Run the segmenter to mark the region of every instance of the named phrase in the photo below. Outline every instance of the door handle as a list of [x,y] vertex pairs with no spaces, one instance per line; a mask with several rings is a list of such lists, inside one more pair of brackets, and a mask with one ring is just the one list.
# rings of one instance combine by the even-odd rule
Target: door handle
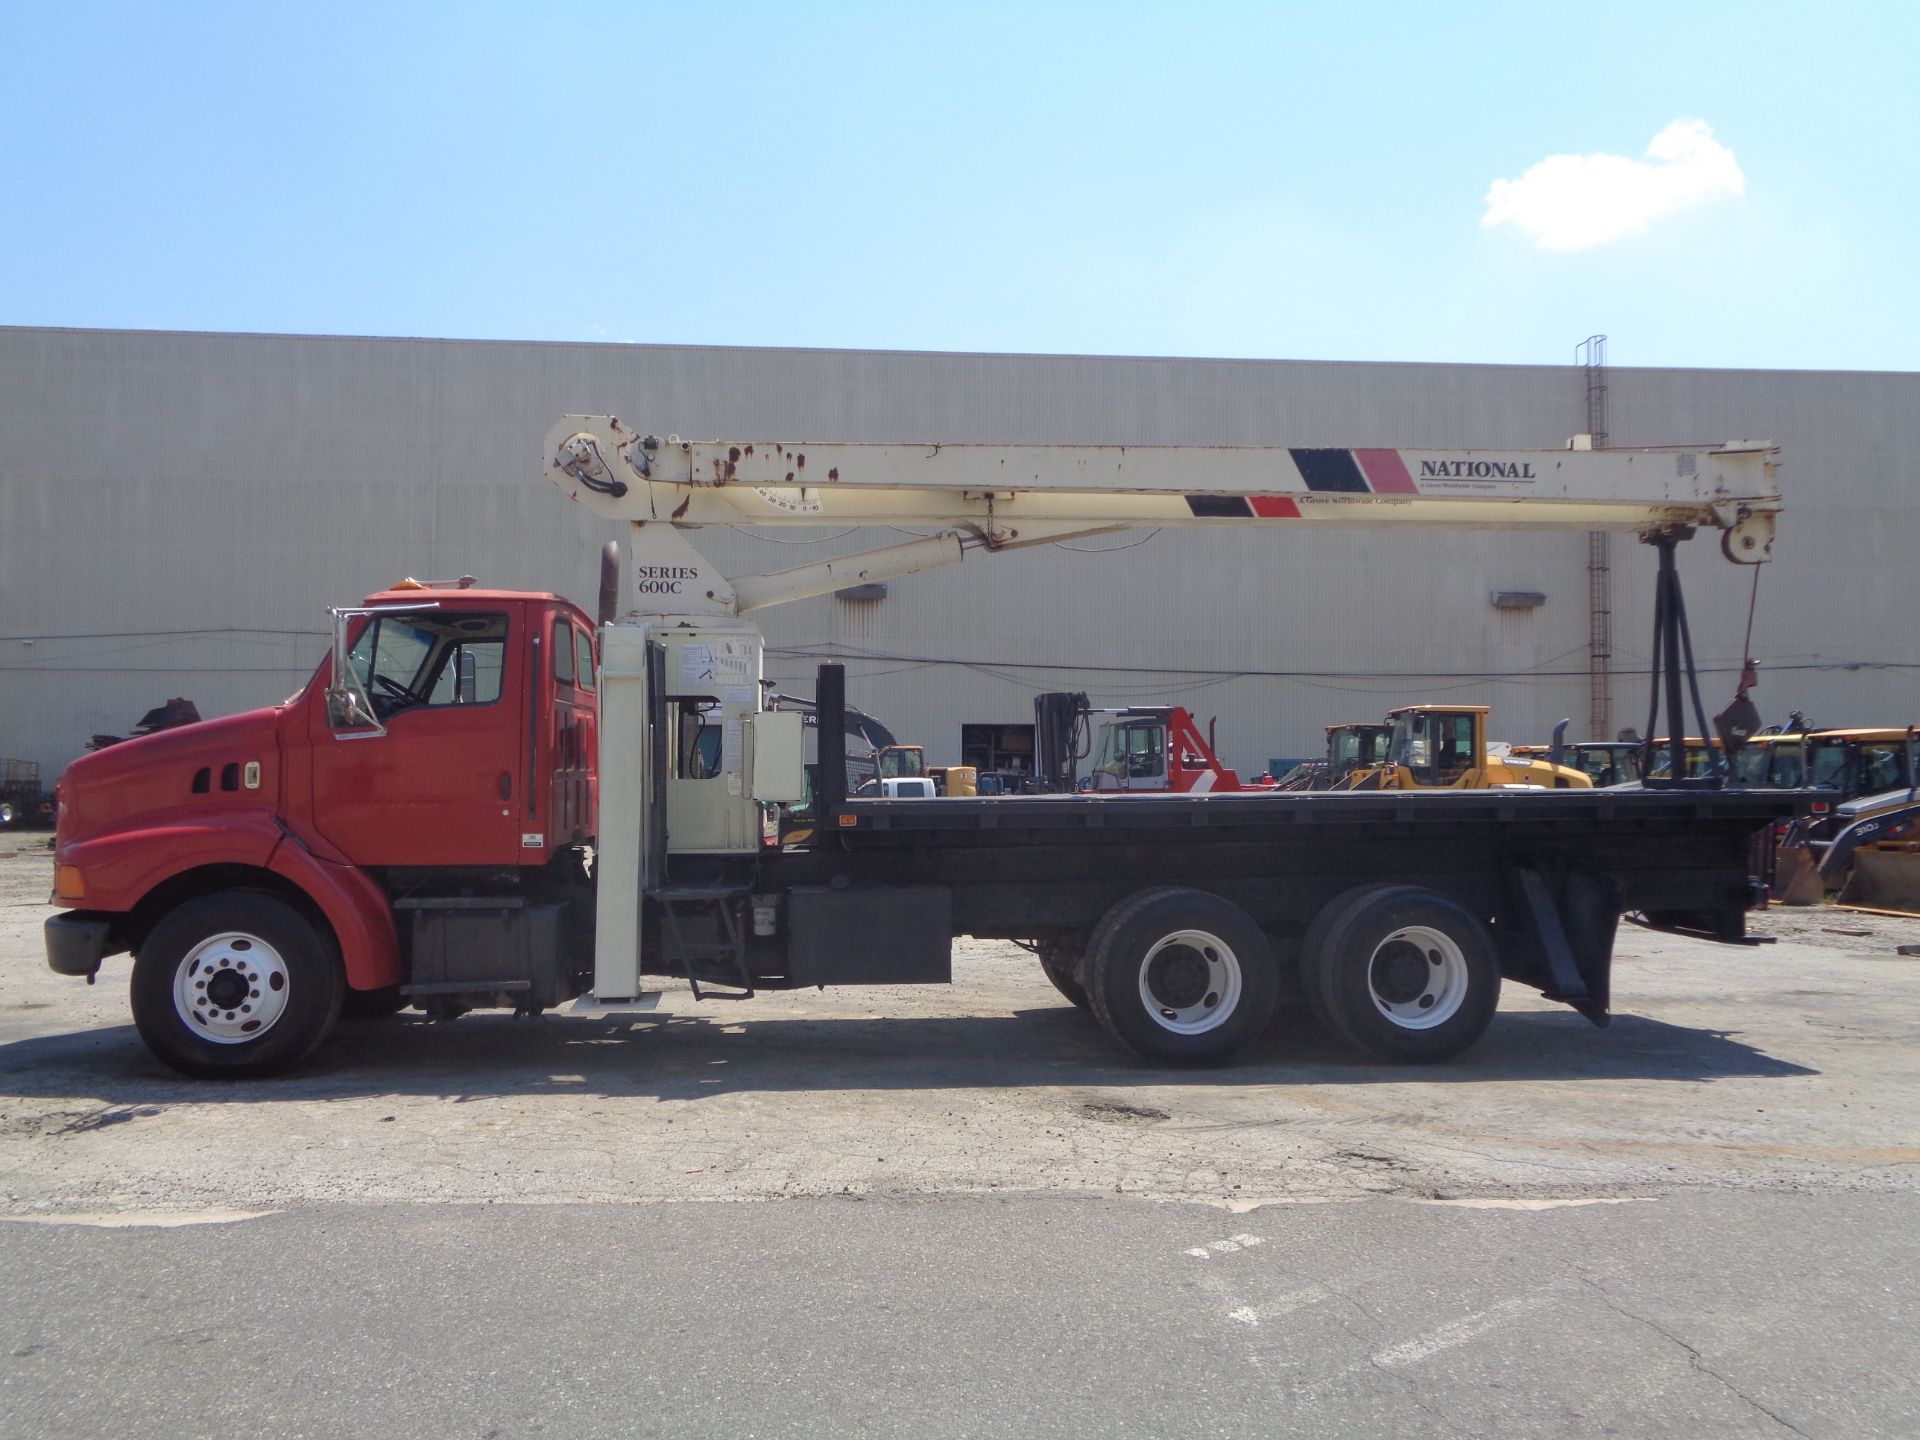
[[507,801],[511,799],[512,787],[511,772],[502,771],[500,775],[500,800]]

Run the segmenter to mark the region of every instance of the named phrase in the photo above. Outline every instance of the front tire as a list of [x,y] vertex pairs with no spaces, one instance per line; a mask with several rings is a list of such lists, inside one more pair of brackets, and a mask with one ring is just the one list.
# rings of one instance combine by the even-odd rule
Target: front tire
[[1144,1058],[1177,1064],[1221,1063],[1267,1028],[1277,1003],[1278,968],[1264,930],[1240,908],[1217,896],[1193,889],[1152,889],[1119,902],[1101,921],[1090,942],[1086,969],[1089,1006],[1103,1027],[1123,1045]]
[[141,945],[132,970],[131,1003],[137,1029],[152,1051],[171,1068],[194,1078],[258,1078],[281,1073],[298,1064],[323,1042],[340,1014],[344,984],[342,968],[331,941],[294,907],[270,894],[227,890],[186,902],[162,919]]
[[1353,1045],[1385,1061],[1434,1062],[1450,1058],[1476,1042],[1497,1010],[1501,979],[1494,947],[1479,921],[1451,898],[1418,886],[1377,886],[1353,891],[1331,903],[1311,928],[1302,956],[1307,994],[1318,1019]]

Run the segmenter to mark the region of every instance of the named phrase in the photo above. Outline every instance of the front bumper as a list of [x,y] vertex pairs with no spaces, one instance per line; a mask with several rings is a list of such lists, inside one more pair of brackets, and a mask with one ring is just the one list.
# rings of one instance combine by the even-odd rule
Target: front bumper
[[111,925],[107,920],[69,913],[52,916],[43,925],[49,967],[56,973],[67,976],[91,978],[98,970],[109,948]]

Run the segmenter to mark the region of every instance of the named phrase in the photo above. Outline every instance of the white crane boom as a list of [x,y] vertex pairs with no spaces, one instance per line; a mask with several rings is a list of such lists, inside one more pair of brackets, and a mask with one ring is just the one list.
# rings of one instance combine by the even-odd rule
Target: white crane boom
[[[1728,558],[1750,564],[1768,559],[1779,498],[1775,447],[1753,442],[1674,448],[1526,451],[1275,447],[890,444],[659,439],[610,417],[568,416],[549,433],[545,463],[551,483],[598,515],[633,523],[642,587],[650,569],[688,570],[681,592],[662,592],[664,612],[688,598],[697,613],[732,613],[957,561],[968,547],[1011,548],[1138,526],[1417,527],[1636,531],[1655,535],[1697,526],[1719,529]],[[773,576],[720,580],[673,531],[695,526],[734,525],[934,526],[935,536]]]

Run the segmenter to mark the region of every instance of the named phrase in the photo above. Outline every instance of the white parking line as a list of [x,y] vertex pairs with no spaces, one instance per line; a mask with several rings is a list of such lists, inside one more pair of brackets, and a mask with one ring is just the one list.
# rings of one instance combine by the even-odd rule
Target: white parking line
[[1397,1369],[1416,1364],[1436,1354],[1466,1344],[1518,1315],[1544,1306],[1556,1298],[1556,1292],[1548,1290],[1502,1302],[1373,1353],[1367,1359],[1349,1364],[1329,1375],[1295,1388],[1294,1393],[1304,1396],[1322,1395],[1354,1375],[1372,1369]]
[[1228,1319],[1251,1326],[1256,1326],[1262,1322],[1278,1319],[1334,1297],[1335,1291],[1325,1285],[1314,1285],[1302,1290],[1290,1293],[1257,1308],[1249,1306],[1229,1312]]
[[1229,1238],[1210,1242],[1205,1246],[1189,1248],[1182,1253],[1201,1259],[1210,1259],[1214,1253],[1225,1254],[1256,1247],[1266,1243],[1263,1237],[1242,1233]]
[[1394,1368],[1416,1363],[1442,1351],[1462,1345],[1495,1328],[1513,1316],[1546,1304],[1551,1295],[1543,1293],[1506,1301],[1436,1328],[1402,1343],[1373,1353],[1369,1363],[1385,1368]]

